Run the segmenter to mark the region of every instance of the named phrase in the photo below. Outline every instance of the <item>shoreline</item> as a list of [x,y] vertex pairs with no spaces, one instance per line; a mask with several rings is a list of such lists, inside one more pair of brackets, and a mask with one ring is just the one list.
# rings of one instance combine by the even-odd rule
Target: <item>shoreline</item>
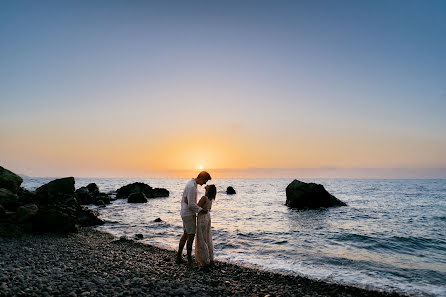
[[120,240],[108,233],[88,227],[80,229],[79,233],[65,235],[49,234],[25,235],[14,238],[0,238],[0,296],[13,296],[17,295],[36,296],[215,296],[406,296],[395,292],[385,292],[311,279],[305,277],[281,273],[217,260],[215,267],[208,269],[200,269],[194,266],[190,267],[184,264],[178,265],[174,263],[175,251],[131,240]]

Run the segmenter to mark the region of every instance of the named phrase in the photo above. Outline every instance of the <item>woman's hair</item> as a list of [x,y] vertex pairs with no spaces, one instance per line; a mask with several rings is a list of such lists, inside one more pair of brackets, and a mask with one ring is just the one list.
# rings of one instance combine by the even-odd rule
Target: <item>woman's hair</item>
[[209,185],[209,189],[207,193],[207,197],[211,200],[215,199],[217,191],[216,190],[216,186],[214,185]]

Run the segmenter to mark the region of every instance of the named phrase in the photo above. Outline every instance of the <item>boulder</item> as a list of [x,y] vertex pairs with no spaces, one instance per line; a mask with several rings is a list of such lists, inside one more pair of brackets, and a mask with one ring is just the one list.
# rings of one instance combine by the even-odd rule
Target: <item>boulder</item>
[[17,193],[23,180],[21,177],[10,171],[0,166],[0,188],[4,188],[14,193]]
[[130,194],[135,193],[141,193],[148,194],[152,191],[152,187],[146,184],[138,182],[134,182],[136,183],[129,184],[122,187],[117,190],[116,198],[126,198],[130,196]]
[[346,206],[346,204],[329,193],[325,189],[322,185],[314,183],[307,183],[295,180],[286,187],[286,205],[292,208],[303,209],[315,209],[323,207],[342,206]]
[[39,209],[37,213],[33,219],[33,231],[42,232],[51,232],[64,234],[72,232],[77,232],[76,221],[73,217],[59,210],[54,208],[48,209]]
[[86,205],[93,204],[94,200],[93,196],[90,193],[87,187],[81,187],[75,191],[75,195],[77,202],[81,205]]
[[93,195],[93,196],[100,192],[99,189],[99,188],[96,183],[91,183],[89,184],[88,184],[86,188],[89,190],[87,191]]
[[18,197],[19,197],[19,201],[22,205],[29,204],[36,204],[38,199],[36,193],[33,191],[29,191],[21,187],[17,193]]
[[81,207],[77,212],[77,222],[79,225],[84,227],[89,226],[101,225],[104,224],[104,221],[98,217],[98,212],[96,211],[90,210],[84,207]]
[[145,198],[167,197],[169,196],[169,191],[165,189],[161,188],[156,188],[154,189],[150,186],[144,183],[136,182],[122,187],[117,190],[116,198],[126,198],[130,196],[131,194],[136,193],[142,193],[147,197]]
[[20,202],[18,196],[14,193],[9,190],[4,188],[0,188],[0,203],[5,209],[14,211],[20,206]]
[[146,195],[143,193],[132,193],[128,198],[128,203],[144,203],[148,202]]
[[144,238],[143,234],[138,234],[140,233],[136,234],[135,235],[135,239],[139,240]]
[[42,202],[55,202],[55,200],[63,194],[69,195],[73,195],[75,191],[75,186],[74,188],[75,181],[73,177],[67,177],[65,178],[57,179],[50,182],[36,189],[36,192]]
[[236,194],[236,193],[235,189],[231,186],[228,186],[226,192],[228,194],[233,195],[231,194]]
[[149,198],[166,197],[168,197],[170,193],[169,192],[167,189],[161,188],[154,188],[150,194],[148,195],[150,196],[145,195]]
[[38,210],[38,206],[34,204],[29,204],[21,206],[17,209],[16,217],[17,221],[17,222],[22,223],[26,222],[30,220],[37,214]]
[[155,222],[162,222],[162,219],[160,218],[158,218],[153,221]]
[[111,202],[111,198],[108,194],[104,193],[98,193],[96,197],[95,196],[96,201],[95,203],[100,200],[104,202],[104,204],[110,204]]

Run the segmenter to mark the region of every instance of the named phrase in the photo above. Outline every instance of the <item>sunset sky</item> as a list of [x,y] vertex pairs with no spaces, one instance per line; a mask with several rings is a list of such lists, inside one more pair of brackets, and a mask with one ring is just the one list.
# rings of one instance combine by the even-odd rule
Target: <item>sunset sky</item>
[[155,176],[178,170],[220,169],[291,168],[419,168],[437,170],[446,166],[446,1],[86,1],[0,1],[0,165],[15,172],[35,176]]

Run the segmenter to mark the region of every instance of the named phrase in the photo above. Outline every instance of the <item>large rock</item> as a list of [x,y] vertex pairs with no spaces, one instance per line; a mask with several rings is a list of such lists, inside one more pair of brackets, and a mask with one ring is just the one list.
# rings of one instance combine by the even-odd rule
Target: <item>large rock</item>
[[75,224],[76,222],[75,218],[57,209],[49,208],[51,209],[40,209],[34,217],[33,220],[33,231],[42,232],[48,232],[61,233],[63,234],[71,232],[76,232],[77,228]]
[[154,188],[150,194],[149,196],[145,195],[149,198],[166,197],[168,197],[170,193],[169,192],[167,189],[161,188]]
[[81,187],[75,191],[75,196],[77,200],[80,205],[86,205],[93,204],[94,200],[93,196],[90,194],[87,187]]
[[[97,205],[110,204],[111,198],[108,194],[99,192],[99,190],[96,185],[97,184],[90,184],[86,187],[82,187],[76,190],[75,192],[75,196],[77,200],[80,205],[86,205],[93,204]],[[90,186],[90,190],[89,191],[88,186]]]
[[90,194],[95,195],[99,193],[99,188],[96,183],[91,183],[87,185],[87,188]]
[[147,198],[144,193],[132,193],[128,198],[128,203],[144,203],[148,202]]
[[18,196],[14,193],[9,190],[4,188],[0,188],[0,204],[4,206],[7,210],[15,211],[20,205],[20,202]]
[[104,224],[104,221],[98,217],[98,212],[96,211],[90,210],[84,207],[81,207],[77,212],[77,222],[79,225],[84,227],[89,226],[101,225]]
[[73,195],[75,190],[74,183],[75,185],[75,181],[73,177],[67,177],[65,178],[57,179],[50,182],[36,189],[36,193],[42,200],[48,200],[44,202],[54,202],[58,198],[65,195]]
[[126,198],[130,196],[131,194],[136,193],[142,193],[148,198],[162,197],[166,197],[169,196],[169,191],[165,189],[160,188],[156,188],[154,189],[150,186],[144,183],[136,182],[135,183],[129,184],[118,189],[117,192],[116,197],[119,198]]
[[21,223],[26,222],[30,220],[37,214],[38,210],[38,206],[34,204],[29,204],[21,206],[17,209],[16,217],[17,221],[17,222]]
[[9,190],[14,193],[17,193],[23,180],[21,177],[10,171],[0,166],[0,188],[4,188]]
[[323,207],[342,206],[346,206],[346,204],[329,193],[325,189],[322,185],[314,183],[307,183],[295,180],[286,187],[286,205],[292,208],[303,209],[315,209]]

